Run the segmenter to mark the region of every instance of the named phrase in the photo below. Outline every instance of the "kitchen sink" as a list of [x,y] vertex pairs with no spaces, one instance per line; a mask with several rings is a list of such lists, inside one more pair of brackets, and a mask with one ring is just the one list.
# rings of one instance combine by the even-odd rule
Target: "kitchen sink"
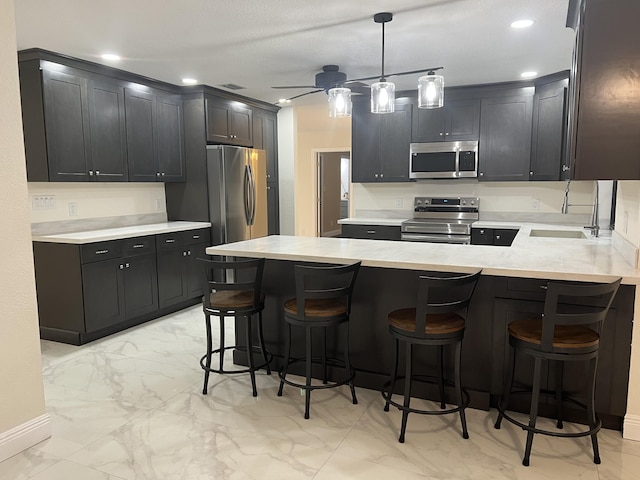
[[583,231],[577,230],[553,230],[531,229],[529,236],[532,237],[561,238],[574,239],[587,239],[587,237]]

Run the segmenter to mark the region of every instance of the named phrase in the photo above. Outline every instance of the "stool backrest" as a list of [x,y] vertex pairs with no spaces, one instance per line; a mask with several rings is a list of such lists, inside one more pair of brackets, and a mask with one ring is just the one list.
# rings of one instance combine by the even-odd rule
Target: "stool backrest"
[[445,273],[433,272],[419,277],[416,313],[416,322],[415,337],[425,337],[425,327],[428,321],[428,315],[446,314],[464,311],[465,315],[478,280],[481,274],[481,270],[474,273],[468,274]]
[[586,283],[548,282],[547,287],[542,325],[541,344],[541,350],[547,352],[554,352],[553,343],[556,325],[570,325],[601,326],[614,299],[622,279],[618,278],[614,281],[607,283]]
[[341,299],[345,302],[346,310],[346,316],[350,314],[352,294],[361,263],[360,261],[349,265],[314,266],[306,265],[295,265],[296,302],[297,310],[296,320],[305,321],[305,300],[318,300]]
[[253,308],[257,308],[261,300],[261,288],[265,261],[264,257],[256,259],[250,258],[222,257],[196,258],[201,266],[201,276],[203,295],[203,306],[211,309],[211,292],[230,290],[237,291],[253,291]]

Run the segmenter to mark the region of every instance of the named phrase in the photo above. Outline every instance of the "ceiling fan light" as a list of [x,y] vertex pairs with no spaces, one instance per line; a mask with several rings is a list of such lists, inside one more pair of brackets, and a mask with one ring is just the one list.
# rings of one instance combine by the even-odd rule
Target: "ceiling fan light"
[[418,108],[426,109],[441,108],[444,104],[444,77],[441,75],[437,75],[430,71],[427,75],[423,76],[418,79]]
[[371,113],[383,114],[388,113],[393,113],[395,109],[395,84],[390,82],[380,81],[371,85]]
[[329,117],[333,118],[350,117],[352,112],[351,90],[348,88],[340,88],[336,87],[331,89],[328,91],[329,113]]

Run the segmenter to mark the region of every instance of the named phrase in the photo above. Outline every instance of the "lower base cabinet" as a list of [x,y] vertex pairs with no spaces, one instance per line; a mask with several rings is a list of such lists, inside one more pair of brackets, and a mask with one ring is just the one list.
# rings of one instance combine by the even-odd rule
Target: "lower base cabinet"
[[41,338],[79,345],[199,302],[201,296],[200,271],[195,258],[204,255],[204,250],[210,243],[209,229],[196,230],[79,245],[58,243],[33,242]]
[[342,233],[342,237],[347,238],[367,239],[384,240],[392,240],[397,241],[401,240],[401,226],[391,226],[351,224],[343,224],[341,227]]

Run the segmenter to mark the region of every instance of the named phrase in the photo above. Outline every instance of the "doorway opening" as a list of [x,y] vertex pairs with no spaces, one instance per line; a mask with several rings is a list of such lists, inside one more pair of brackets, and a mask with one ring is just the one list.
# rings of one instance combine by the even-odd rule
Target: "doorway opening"
[[350,151],[324,151],[316,153],[317,194],[316,207],[316,236],[329,237],[339,236],[342,232],[338,220],[349,217],[350,185]]

